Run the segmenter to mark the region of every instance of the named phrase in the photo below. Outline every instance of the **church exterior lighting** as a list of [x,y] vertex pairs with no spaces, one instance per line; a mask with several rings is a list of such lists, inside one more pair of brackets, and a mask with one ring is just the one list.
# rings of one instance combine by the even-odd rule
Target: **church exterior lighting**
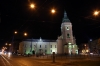
[[[25,54],[31,53],[30,51],[30,49],[31,51],[30,46],[36,46],[37,47],[31,47],[34,49],[32,51],[36,52],[34,53],[45,54],[52,54],[52,52],[55,52],[57,54],[70,54],[68,55],[74,54],[78,54],[78,46],[76,44],[76,40],[74,36],[73,38],[72,25],[72,24],[68,18],[67,15],[66,10],[64,13],[64,17],[62,21],[61,28],[61,34],[62,32],[61,36],[58,37],[58,39],[53,41],[54,40],[41,39],[41,36],[39,40],[34,39],[32,42],[32,45],[30,43],[30,41],[26,40],[20,43],[19,50],[20,53],[27,53]],[[52,13],[56,12],[54,11],[56,10],[52,10]],[[23,47],[24,48],[21,47],[22,45]]]

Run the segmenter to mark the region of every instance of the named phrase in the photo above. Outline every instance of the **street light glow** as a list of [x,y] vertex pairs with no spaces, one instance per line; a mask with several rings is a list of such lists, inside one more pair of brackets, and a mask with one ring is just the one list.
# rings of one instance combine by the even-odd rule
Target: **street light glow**
[[34,4],[30,4],[30,7],[33,8],[36,6]]
[[24,36],[27,36],[27,33],[24,33]]
[[9,45],[7,43],[4,45]]
[[99,11],[95,11],[94,14],[95,16],[99,15]]
[[13,32],[16,34],[17,34],[17,31]]
[[51,12],[54,13],[55,13],[55,9],[52,9]]
[[11,44],[8,45],[11,46]]

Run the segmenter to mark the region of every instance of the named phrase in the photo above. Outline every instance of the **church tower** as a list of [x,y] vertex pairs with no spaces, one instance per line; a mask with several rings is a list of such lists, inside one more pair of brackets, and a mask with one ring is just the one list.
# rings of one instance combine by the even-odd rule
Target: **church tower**
[[57,42],[57,50],[58,54],[65,54],[63,53],[68,54],[78,54],[78,48],[75,41],[75,37],[73,37],[72,24],[68,18],[67,15],[67,14],[64,10],[64,15],[61,26],[61,33],[62,35],[58,37]]
[[67,14],[64,10],[64,15],[61,26],[61,31],[63,42],[63,44],[68,44],[69,43],[73,44],[73,38],[72,25],[70,21],[67,16]]

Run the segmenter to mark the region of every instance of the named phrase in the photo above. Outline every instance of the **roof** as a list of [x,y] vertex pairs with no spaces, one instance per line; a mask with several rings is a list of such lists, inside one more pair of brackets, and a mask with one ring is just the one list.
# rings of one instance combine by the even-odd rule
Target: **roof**
[[70,20],[68,19],[66,11],[64,11],[64,16],[62,22],[70,22]]
[[52,40],[42,39],[27,39],[23,41],[28,41],[37,42],[41,41],[46,42],[56,42],[56,40]]

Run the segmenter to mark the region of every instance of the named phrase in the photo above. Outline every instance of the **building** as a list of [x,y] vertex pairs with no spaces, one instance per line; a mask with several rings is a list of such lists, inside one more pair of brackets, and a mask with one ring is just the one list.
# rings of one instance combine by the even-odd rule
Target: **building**
[[90,49],[88,43],[83,43],[79,45],[79,54],[84,55],[86,55],[90,53]]
[[21,42],[19,46],[19,53],[26,53],[26,54],[34,52],[37,54],[37,53],[41,54],[45,53],[43,54],[52,54],[52,52],[55,52],[57,54],[78,54],[78,48],[76,44],[76,40],[74,36],[73,38],[72,25],[72,24],[68,18],[66,12],[64,12],[64,17],[62,21],[61,28],[61,33],[62,35],[58,37],[58,39],[54,41],[52,40],[44,40],[40,38],[39,40],[35,39],[29,39]]
[[90,52],[95,54],[100,53],[100,37],[99,39],[92,40],[91,39],[88,43],[90,49]]

